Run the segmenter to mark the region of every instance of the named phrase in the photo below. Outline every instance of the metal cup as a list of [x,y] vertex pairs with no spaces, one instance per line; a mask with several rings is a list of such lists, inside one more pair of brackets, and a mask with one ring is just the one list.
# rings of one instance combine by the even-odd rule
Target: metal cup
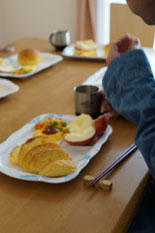
[[75,111],[76,115],[83,113],[89,114],[94,118],[98,117],[100,114],[101,108],[102,96],[100,92],[100,90],[97,86],[89,85],[81,85],[74,88],[75,94]]
[[58,30],[60,31],[56,31],[52,32],[50,36],[49,35],[49,40],[52,45],[57,49],[55,50],[60,50],[60,51],[64,49],[64,48],[70,44],[70,32],[65,30]]

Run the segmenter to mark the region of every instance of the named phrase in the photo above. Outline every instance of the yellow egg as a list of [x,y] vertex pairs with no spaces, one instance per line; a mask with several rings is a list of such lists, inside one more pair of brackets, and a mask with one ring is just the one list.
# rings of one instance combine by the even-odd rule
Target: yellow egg
[[25,65],[24,67],[23,65],[24,72],[33,72],[36,68],[36,66],[34,65]]
[[[56,132],[58,133],[48,135],[48,137],[52,138],[56,140],[58,140],[62,139],[63,135],[63,132],[61,131]],[[44,134],[41,129],[36,129],[34,133],[34,135],[35,137],[40,136],[45,136],[46,135],[47,137],[47,134]]]

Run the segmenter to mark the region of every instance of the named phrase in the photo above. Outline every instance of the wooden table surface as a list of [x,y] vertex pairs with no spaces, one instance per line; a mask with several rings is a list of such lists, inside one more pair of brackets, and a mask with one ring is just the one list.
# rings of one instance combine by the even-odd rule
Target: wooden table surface
[[[113,133],[97,155],[93,158],[85,169],[73,180],[69,182],[61,184],[53,184],[37,182],[30,182],[12,178],[0,173],[0,231],[4,233],[50,233],[102,233],[125,233],[132,219],[136,209],[142,196],[145,191],[145,187],[148,182],[149,176],[148,170],[142,157],[138,150],[116,168],[108,177],[113,183],[113,188],[110,193],[94,187],[88,189],[83,182],[83,177],[88,174],[93,176],[97,175],[134,141],[134,137],[136,132],[136,125],[133,124],[122,118],[109,120],[113,129]],[[100,61],[73,60],[64,58],[63,61],[31,77],[22,80],[10,78],[9,79],[21,87],[19,91],[0,100],[0,144],[10,135],[32,119],[38,115],[49,113],[74,114],[74,96],[73,87],[82,83],[90,76],[106,64]],[[15,54],[25,48],[36,48],[43,52],[56,53],[47,40],[35,38],[24,38],[15,42]],[[0,56],[8,56],[12,54],[0,53]]]

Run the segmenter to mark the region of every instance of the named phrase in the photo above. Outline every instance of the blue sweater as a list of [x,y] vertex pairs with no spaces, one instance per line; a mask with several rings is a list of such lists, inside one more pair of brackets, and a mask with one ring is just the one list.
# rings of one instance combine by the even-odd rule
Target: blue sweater
[[124,117],[130,121],[134,122],[138,125],[138,129],[135,138],[135,143],[138,147],[142,154],[153,177],[155,178],[155,80],[149,63],[145,54],[142,50],[132,50],[122,54],[111,62],[103,79],[103,85],[105,93],[107,96],[109,101],[114,109]]

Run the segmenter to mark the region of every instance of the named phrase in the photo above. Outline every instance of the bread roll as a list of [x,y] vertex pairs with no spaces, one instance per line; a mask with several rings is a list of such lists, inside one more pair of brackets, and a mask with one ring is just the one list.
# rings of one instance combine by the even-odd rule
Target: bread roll
[[108,56],[111,45],[111,43],[110,43],[104,46],[104,53],[106,57]]
[[41,54],[39,50],[35,49],[25,49],[21,51],[20,51],[18,55],[18,63],[21,65],[34,65],[38,64],[41,60]]

